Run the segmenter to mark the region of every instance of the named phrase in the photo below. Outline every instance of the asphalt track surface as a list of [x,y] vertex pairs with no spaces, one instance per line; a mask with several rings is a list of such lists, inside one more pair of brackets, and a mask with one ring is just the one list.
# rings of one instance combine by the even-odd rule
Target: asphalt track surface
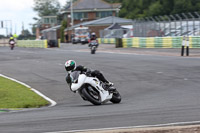
[[[7,47],[0,47],[0,73],[23,82],[29,85],[58,103],[53,107],[46,107],[6,113],[0,112],[0,133],[40,133],[79,130],[109,128],[122,127],[165,124],[169,123],[190,122],[194,124],[199,124],[200,118],[200,58],[196,57],[179,57],[179,50],[170,53],[170,49],[166,51],[167,55],[153,49],[150,49],[147,53],[145,49],[134,52],[134,49],[117,49],[110,45],[101,45],[95,55],[91,55],[87,45],[76,45],[66,44],[59,48],[46,49],[32,48],[16,48],[12,51]],[[77,64],[81,64],[92,69],[101,70],[107,79],[113,82],[122,96],[122,102],[119,104],[108,103],[100,106],[94,106],[88,102],[82,100],[79,95],[70,91],[65,81],[66,71],[65,73],[64,64],[67,59],[72,59],[76,60]]]

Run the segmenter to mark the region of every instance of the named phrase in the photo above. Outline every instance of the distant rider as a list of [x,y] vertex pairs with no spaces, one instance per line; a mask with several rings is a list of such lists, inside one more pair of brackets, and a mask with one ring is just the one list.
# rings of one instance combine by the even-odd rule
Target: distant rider
[[[90,41],[91,42],[91,41],[95,40],[97,42],[97,46],[98,48],[98,43],[97,38],[95,33],[94,32],[91,34]],[[91,44],[90,42],[89,45],[88,45],[90,48]]]
[[97,38],[95,33],[93,32],[91,35],[90,41],[91,40],[96,40]]
[[12,51],[14,49],[15,41],[13,37],[10,37],[9,42],[9,44]]
[[15,42],[14,37],[10,37],[9,41],[9,45],[11,41]]
[[[68,73],[67,77],[66,78],[66,82],[71,85],[71,82],[70,73],[76,71],[80,71],[81,73],[84,72],[91,74],[92,77],[96,77],[97,78],[101,81],[103,82],[108,86],[112,86],[115,85],[111,82],[110,82],[107,80],[105,78],[101,72],[97,70],[92,71],[89,69],[81,65],[77,66],[76,67],[76,62],[73,60],[68,60],[65,64],[65,68]],[[110,89],[109,87],[107,88]]]

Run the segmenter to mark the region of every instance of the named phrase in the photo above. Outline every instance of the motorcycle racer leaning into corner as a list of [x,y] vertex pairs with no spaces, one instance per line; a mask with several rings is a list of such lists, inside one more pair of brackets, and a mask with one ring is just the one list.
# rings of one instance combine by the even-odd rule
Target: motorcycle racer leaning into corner
[[101,72],[97,70],[91,71],[90,69],[83,66],[82,65],[76,66],[76,62],[73,60],[68,60],[67,62],[66,60],[65,67],[65,68],[67,72],[68,73],[66,77],[66,81],[69,85],[70,87],[71,85],[71,80],[70,73],[74,72],[75,71],[80,71],[81,73],[85,72],[87,76],[88,75],[92,75],[90,76],[95,77],[97,78],[104,83],[105,83],[105,84],[107,87],[108,91],[114,91],[112,87],[111,86],[115,85],[111,82],[110,82],[106,79],[105,78]]

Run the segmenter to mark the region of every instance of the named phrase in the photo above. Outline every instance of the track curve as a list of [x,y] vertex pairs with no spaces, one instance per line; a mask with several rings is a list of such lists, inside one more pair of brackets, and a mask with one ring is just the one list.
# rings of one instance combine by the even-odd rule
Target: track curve
[[[94,55],[90,55],[89,48],[85,45],[76,45],[66,44],[59,48],[49,49],[27,48],[17,48],[11,52],[8,47],[0,47],[0,73],[24,82],[57,102],[55,107],[48,108],[46,107],[38,109],[27,110],[16,112],[4,113],[0,113],[0,131],[6,133],[36,133],[77,130],[106,128],[115,127],[121,127],[147,125],[153,125],[171,123],[196,121],[200,121],[200,87],[199,83],[200,75],[200,65],[199,58],[183,58],[175,56],[169,56],[151,55],[127,53],[122,49],[122,53],[118,51],[112,46],[103,45],[99,47],[99,51]],[[71,92],[65,82],[65,77],[64,62],[69,59],[74,59],[77,63],[93,69],[101,70],[108,79],[114,82],[119,91],[122,96],[122,102],[119,104],[113,104],[109,103],[101,106],[94,106],[89,103],[82,100],[79,95]]]

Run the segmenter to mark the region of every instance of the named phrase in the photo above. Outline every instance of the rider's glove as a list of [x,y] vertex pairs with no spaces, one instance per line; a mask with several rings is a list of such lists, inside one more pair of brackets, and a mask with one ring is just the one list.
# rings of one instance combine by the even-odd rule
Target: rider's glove
[[66,78],[66,81],[68,84],[71,83],[71,78],[69,74]]

